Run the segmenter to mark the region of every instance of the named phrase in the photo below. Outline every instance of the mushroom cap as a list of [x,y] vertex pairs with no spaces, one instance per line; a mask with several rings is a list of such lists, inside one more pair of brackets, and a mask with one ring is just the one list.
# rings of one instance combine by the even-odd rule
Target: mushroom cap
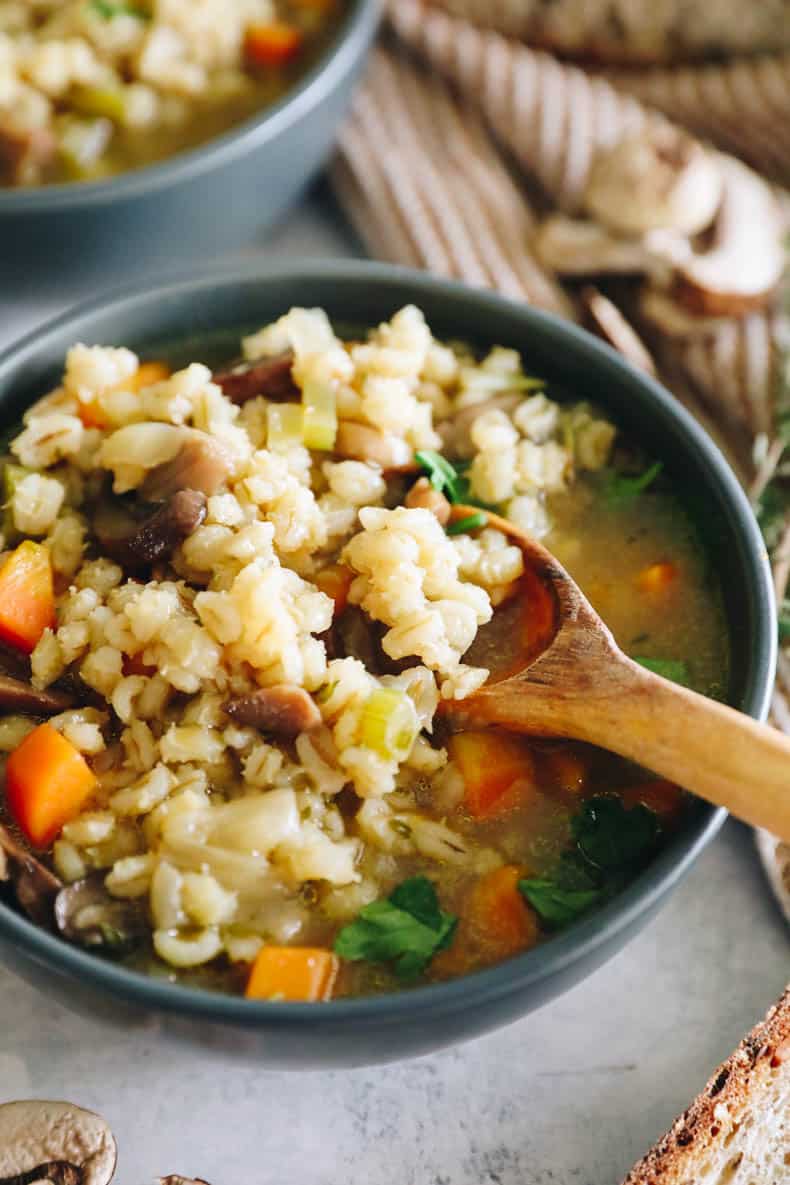
[[784,239],[787,228],[786,217],[769,185],[755,172],[733,158],[721,155],[718,159],[723,183],[723,199],[715,221],[712,242],[708,250],[694,254],[678,266],[675,288],[678,299],[692,312],[707,316],[741,316],[754,309],[765,307],[782,278],[786,261]]
[[114,1174],[117,1156],[116,1142],[107,1123],[98,1115],[67,1102],[38,1100],[24,1100],[0,1105],[0,1180],[28,1172],[40,1165],[60,1161],[77,1166],[82,1172],[82,1185],[108,1185]]
[[623,139],[612,148],[601,151],[593,162],[584,199],[587,211],[599,222],[621,234],[640,235],[650,230],[666,228],[688,235],[697,234],[712,223],[721,200],[722,179],[715,155],[709,152],[690,135],[668,124],[659,124]]

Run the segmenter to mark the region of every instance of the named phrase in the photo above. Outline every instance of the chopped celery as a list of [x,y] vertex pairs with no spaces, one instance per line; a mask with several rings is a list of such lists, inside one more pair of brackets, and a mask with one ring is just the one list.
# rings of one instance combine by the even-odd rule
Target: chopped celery
[[126,99],[124,87],[110,87],[79,86],[74,88],[71,93],[71,105],[73,109],[83,115],[89,116],[104,117],[118,124],[124,123],[126,115]]
[[87,177],[106,149],[112,137],[113,125],[109,119],[102,117],[89,119],[67,116],[59,124],[59,152],[66,174],[76,180]]
[[325,451],[330,451],[334,446],[337,430],[336,394],[328,384],[308,380],[303,388],[302,404],[304,420],[303,427],[303,442],[308,448]]
[[282,404],[269,404],[266,410],[267,418],[267,448],[283,451],[302,445],[303,441],[303,433],[304,415],[302,406],[295,403],[286,403]]
[[392,688],[382,687],[373,692],[366,702],[362,712],[360,728],[361,743],[386,759],[404,760],[410,752],[419,729],[419,725],[415,707],[411,699],[405,692]]
[[4,465],[2,486],[3,490],[3,511],[0,523],[6,542],[17,534],[11,504],[18,485],[26,477],[30,475],[33,471],[25,467],[9,461]]

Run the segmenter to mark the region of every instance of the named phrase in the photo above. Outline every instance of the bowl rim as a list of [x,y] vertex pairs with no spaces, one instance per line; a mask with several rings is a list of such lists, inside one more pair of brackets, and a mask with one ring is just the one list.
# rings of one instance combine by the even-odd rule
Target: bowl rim
[[220,164],[229,165],[238,157],[265,144],[284,132],[323,102],[355,65],[372,38],[381,16],[384,0],[349,0],[349,8],[332,40],[305,74],[298,78],[279,99],[209,140],[156,162],[123,172],[103,180],[24,187],[0,187],[0,215],[61,212],[78,208],[99,206],[155,193],[174,184],[198,180],[202,174]]
[[[379,995],[312,1003],[259,1001],[163,981],[106,960],[65,942],[0,902],[0,935],[33,961],[150,1009],[231,1024],[237,1028],[322,1026],[328,1029],[354,1022],[362,1027],[405,1022],[411,1015],[433,1011],[447,1015],[526,991],[531,986],[550,979],[626,930],[674,888],[726,820],[726,810],[702,804],[697,817],[619,896],[548,942],[494,966],[448,981]],[[742,697],[743,710],[758,720],[767,716],[777,659],[777,638],[773,624],[775,607],[769,562],[760,531],[744,492],[719,448],[691,415],[659,382],[636,370],[613,349],[573,323],[498,294],[407,268],[365,261],[302,258],[293,262],[250,260],[151,278],[144,291],[130,284],[79,303],[37,327],[0,353],[0,384],[8,367],[35,358],[37,348],[88,318],[148,306],[154,310],[160,301],[187,301],[197,293],[256,284],[274,288],[281,282],[297,282],[309,289],[310,281],[330,279],[339,285],[408,287],[418,305],[422,294],[464,307],[477,303],[522,319],[526,334],[546,336],[550,344],[566,343],[578,361],[610,375],[617,371],[632,386],[639,385],[650,403],[677,423],[706,467],[706,484],[716,484],[729,505],[745,551],[744,578],[754,597],[755,622],[751,666]]]

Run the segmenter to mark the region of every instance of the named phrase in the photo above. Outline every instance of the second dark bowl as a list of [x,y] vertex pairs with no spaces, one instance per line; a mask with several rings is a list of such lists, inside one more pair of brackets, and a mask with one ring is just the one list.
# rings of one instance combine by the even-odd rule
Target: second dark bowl
[[[0,415],[4,429],[10,427],[26,407],[59,380],[65,351],[74,341],[126,345],[151,356],[171,347],[198,360],[209,348],[235,352],[240,334],[270,322],[293,305],[323,306],[340,326],[372,325],[411,301],[422,308],[436,336],[514,347],[523,353],[527,367],[579,398],[594,400],[634,439],[662,460],[681,493],[707,524],[706,543],[724,591],[732,655],[729,702],[758,719],[766,715],[776,660],[774,603],[767,558],[756,522],[737,481],[715,445],[672,396],[583,331],[556,318],[491,295],[417,273],[379,265],[331,262],[216,272],[102,299],[84,306],[30,336],[0,357]],[[255,1057],[262,1065],[307,1068],[383,1062],[430,1051],[507,1024],[556,996],[590,973],[642,929],[723,822],[724,813],[698,802],[666,849],[618,898],[550,941],[496,967],[454,981],[383,996],[316,1004],[258,1002],[186,988],[142,975],[73,948],[0,904],[0,953],[13,968],[68,1005],[124,1024],[153,1022],[184,1038]]]
[[79,284],[79,291],[124,282],[147,269],[180,260],[184,266],[254,242],[296,198],[328,157],[379,22],[380,0],[349,0],[348,12],[329,47],[311,69],[274,104],[220,136],[161,162],[98,182],[0,190],[0,296],[56,285],[62,301],[70,284]]

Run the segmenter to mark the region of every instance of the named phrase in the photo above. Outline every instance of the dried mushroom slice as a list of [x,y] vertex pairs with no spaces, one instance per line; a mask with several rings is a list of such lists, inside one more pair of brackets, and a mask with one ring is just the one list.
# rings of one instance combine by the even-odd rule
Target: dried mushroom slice
[[600,223],[621,235],[638,236],[655,229],[670,229],[685,235],[693,235],[702,231],[712,223],[722,198],[723,179],[716,157],[691,136],[674,125],[659,123],[644,128],[639,134],[626,137],[612,147],[598,153],[592,166],[584,200],[585,210]]
[[116,1143],[108,1125],[100,1116],[66,1102],[35,1100],[26,1100],[0,1105],[0,1185],[32,1185],[36,1182],[48,1181],[55,1185],[108,1185],[114,1174],[117,1157]]
[[552,215],[542,223],[533,242],[535,252],[543,266],[563,276],[628,275],[649,275],[658,282],[669,283],[675,268],[692,253],[688,239],[674,231],[662,229],[651,231],[639,237],[624,238],[595,221],[569,218],[563,215]]
[[63,937],[76,944],[114,956],[123,954],[137,946],[146,936],[147,928],[144,910],[139,901],[112,897],[105,886],[103,874],[96,873],[61,888],[54,901],[54,913],[56,925]]
[[19,907],[37,924],[48,927],[52,927],[54,902],[63,883],[34,856],[16,841],[8,829],[0,823],[0,882],[6,881],[10,883]]
[[675,290],[678,300],[693,312],[707,316],[738,316],[765,306],[781,280],[785,265],[784,237],[787,227],[783,213],[769,186],[753,171],[731,157],[718,157],[724,181],[723,201],[715,223],[711,248],[703,253],[694,254],[678,268]]
[[157,1178],[159,1185],[210,1185],[203,1178],[190,1178],[177,1174],[171,1174],[169,1175]]

